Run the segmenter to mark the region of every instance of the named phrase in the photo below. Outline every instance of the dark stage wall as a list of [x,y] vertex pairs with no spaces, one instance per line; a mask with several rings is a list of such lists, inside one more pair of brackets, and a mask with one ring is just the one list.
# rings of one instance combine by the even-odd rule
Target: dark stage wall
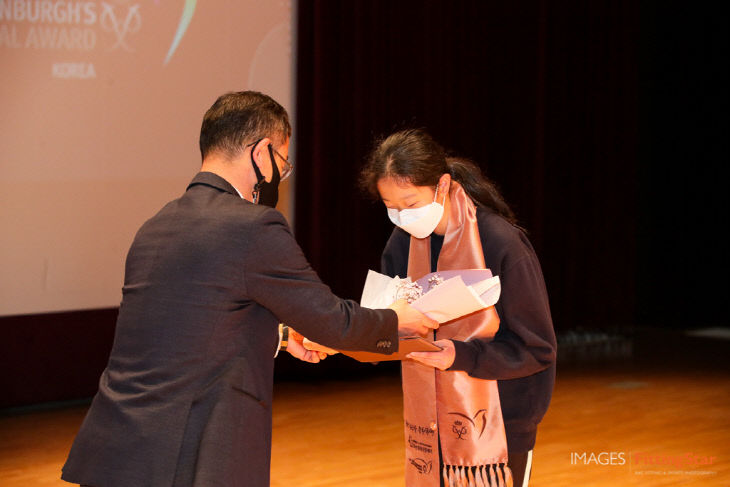
[[[452,152],[473,158],[500,186],[529,233],[542,262],[558,333],[580,328],[627,329],[637,326],[684,328],[728,323],[719,306],[728,291],[726,239],[718,234],[727,228],[728,40],[727,15],[694,5],[665,2],[558,2],[331,0],[300,2],[298,28],[296,235],[320,277],[342,296],[357,299],[368,268],[378,269],[380,252],[392,227],[381,204],[367,201],[356,188],[357,173],[375,137],[406,126],[424,126]],[[116,309],[0,318],[1,407],[89,396],[93,392],[111,346]],[[284,357],[276,366],[284,376],[298,365]],[[349,363],[328,359],[321,371],[334,371]]]
[[729,204],[728,177],[729,152],[728,59],[730,43],[727,10],[715,4],[690,4],[679,2],[641,2],[641,21],[639,83],[640,88],[639,121],[639,151],[636,166],[638,185],[636,242],[639,256],[635,274],[638,306],[635,314],[637,323],[683,328],[707,325],[730,326],[730,321],[723,305],[730,291],[727,277],[729,269],[727,229]]

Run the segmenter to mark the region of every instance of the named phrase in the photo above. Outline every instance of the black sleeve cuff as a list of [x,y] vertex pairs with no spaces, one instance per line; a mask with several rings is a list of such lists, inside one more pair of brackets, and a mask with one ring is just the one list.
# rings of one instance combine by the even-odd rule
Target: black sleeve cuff
[[455,358],[453,364],[446,370],[454,370],[463,371],[467,373],[471,373],[475,366],[478,353],[477,347],[474,343],[452,340],[455,350]]

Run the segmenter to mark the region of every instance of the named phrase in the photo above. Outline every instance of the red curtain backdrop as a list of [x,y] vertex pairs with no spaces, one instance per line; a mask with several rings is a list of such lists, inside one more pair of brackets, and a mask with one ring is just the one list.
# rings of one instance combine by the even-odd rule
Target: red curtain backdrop
[[[367,1],[351,2],[326,1],[302,2],[299,11],[297,174],[296,235],[323,280],[344,296],[358,298],[368,268],[378,269],[379,254],[392,227],[381,204],[370,204],[356,189],[357,173],[375,137],[405,126],[426,127],[448,150],[474,159],[501,188],[528,232],[542,262],[557,324],[627,324],[634,314],[633,279],[622,278],[635,266],[635,166],[637,158],[637,73],[638,9],[633,2],[563,2],[556,8],[545,2]],[[605,291],[623,279],[622,289]]]
[[[296,235],[317,272],[341,296],[358,298],[368,268],[378,269],[379,255],[391,229],[382,204],[369,202],[356,188],[357,175],[375,137],[409,126],[426,127],[448,150],[473,158],[500,187],[528,232],[542,263],[557,329],[631,327],[638,324],[687,327],[726,321],[718,310],[727,286],[719,277],[728,270],[725,244],[712,233],[718,222],[727,226],[727,192],[722,184],[727,158],[727,14],[671,2],[600,1],[523,2],[475,1],[304,0],[299,5],[297,105],[297,171]],[[715,257],[710,269],[693,259],[706,251]],[[676,279],[691,267],[692,280],[681,286]]]

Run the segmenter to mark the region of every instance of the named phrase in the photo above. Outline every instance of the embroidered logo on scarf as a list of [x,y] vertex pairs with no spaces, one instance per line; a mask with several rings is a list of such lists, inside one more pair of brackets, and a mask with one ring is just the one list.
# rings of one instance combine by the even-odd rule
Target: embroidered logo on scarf
[[409,462],[417,469],[420,474],[429,474],[432,469],[432,461],[427,462],[420,458],[413,459],[409,457]]
[[[471,418],[465,414],[458,412],[450,412],[447,414],[459,416],[466,419],[475,429],[479,427],[479,439],[483,434],[487,424],[487,419],[486,417],[487,409],[481,409]],[[457,434],[458,439],[464,439],[462,436],[468,432],[466,426],[462,426],[462,422],[459,420],[455,420],[454,423],[453,432]],[[457,425],[459,425],[459,432],[457,432]],[[477,426],[477,420],[480,424],[480,427]]]

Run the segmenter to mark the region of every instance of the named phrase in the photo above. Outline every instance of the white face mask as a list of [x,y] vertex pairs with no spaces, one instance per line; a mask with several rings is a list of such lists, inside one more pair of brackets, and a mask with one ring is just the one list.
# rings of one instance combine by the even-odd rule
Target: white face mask
[[[443,204],[439,204],[436,200],[438,192],[438,186],[433,202],[427,205],[418,208],[398,210],[393,208],[387,208],[388,215],[392,223],[409,233],[416,238],[424,238],[428,236],[433,232],[443,216],[444,208]],[[442,203],[445,203],[445,192]]]

